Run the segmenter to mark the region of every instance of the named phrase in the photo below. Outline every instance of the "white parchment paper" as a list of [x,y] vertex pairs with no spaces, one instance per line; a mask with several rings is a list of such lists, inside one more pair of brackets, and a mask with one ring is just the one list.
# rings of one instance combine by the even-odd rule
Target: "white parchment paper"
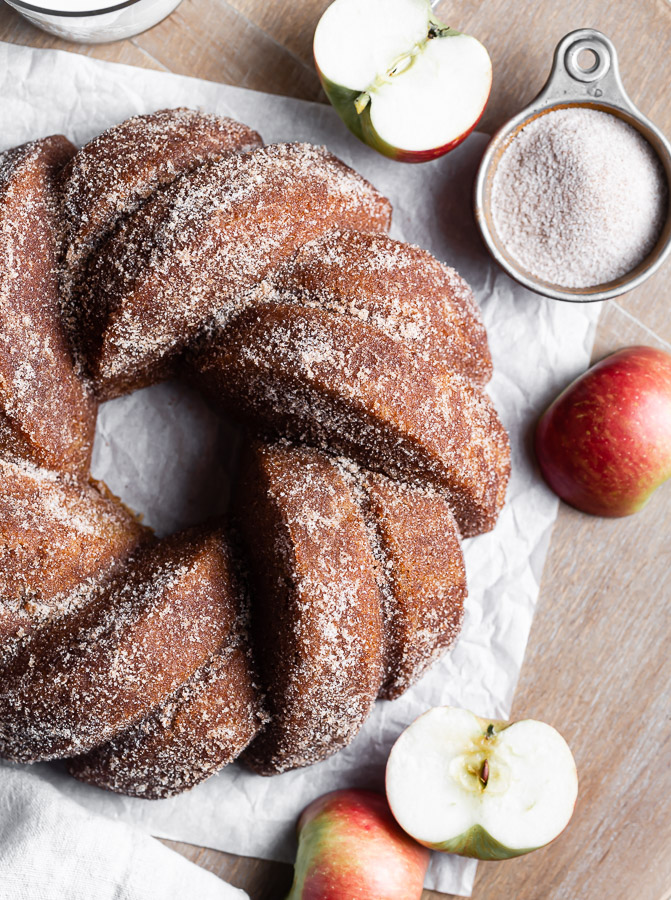
[[[384,764],[391,744],[405,726],[430,705],[457,704],[484,716],[507,717],[524,653],[557,504],[534,469],[529,450],[531,427],[551,395],[588,364],[599,305],[573,305],[545,300],[517,286],[491,262],[479,240],[471,214],[471,183],[488,138],[477,133],[447,156],[433,163],[411,166],[384,159],[352,138],[330,107],[242,90],[184,77],[98,62],[79,55],[0,44],[0,149],[59,131],[79,145],[126,116],[182,104],[237,118],[256,128],[266,141],[301,140],[323,143],[372,182],[394,202],[393,236],[420,244],[454,267],[470,282],[485,315],[496,371],[490,390],[511,437],[513,472],[505,508],[494,532],[465,542],[469,595],[465,626],[457,648],[399,701],[379,703],[353,745],[322,764],[272,778],[261,778],[234,764],[186,795],[156,802],[118,797],[68,779],[59,763],[39,768],[59,789],[89,808],[144,827],[153,834],[246,855],[292,861],[295,852],[294,823],[302,807],[322,792],[345,786],[383,787]],[[228,464],[235,450],[235,430],[217,418],[191,390],[167,383],[106,404],[100,412],[92,471],[162,534],[197,521],[226,506]],[[475,873],[475,862],[434,854],[426,887],[469,896]]]

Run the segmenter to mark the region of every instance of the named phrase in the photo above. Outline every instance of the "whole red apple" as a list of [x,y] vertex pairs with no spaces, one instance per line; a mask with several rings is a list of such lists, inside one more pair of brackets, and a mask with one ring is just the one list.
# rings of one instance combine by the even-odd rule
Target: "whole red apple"
[[429,860],[429,851],[417,843],[402,830],[393,817],[384,796],[371,791],[350,789],[335,791],[313,801],[303,812],[298,823],[299,842],[293,884],[287,900],[419,900]]
[[542,473],[549,486],[560,498],[582,511],[596,515],[613,517],[629,515],[641,509],[658,486],[671,477],[671,354],[647,346],[633,346],[619,351],[599,362],[569,386],[544,413],[537,426],[535,442],[536,452]]

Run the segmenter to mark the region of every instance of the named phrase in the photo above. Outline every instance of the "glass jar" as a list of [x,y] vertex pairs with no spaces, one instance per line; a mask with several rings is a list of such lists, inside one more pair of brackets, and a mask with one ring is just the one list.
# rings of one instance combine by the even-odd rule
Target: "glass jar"
[[66,40],[89,43],[99,43],[115,41],[130,37],[150,28],[174,11],[181,0],[96,0],[38,0],[34,3],[27,0],[6,0],[10,5],[35,25]]

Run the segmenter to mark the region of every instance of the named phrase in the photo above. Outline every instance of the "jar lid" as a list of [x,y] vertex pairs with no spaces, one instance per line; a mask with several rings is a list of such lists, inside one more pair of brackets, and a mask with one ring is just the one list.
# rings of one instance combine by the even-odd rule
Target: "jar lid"
[[19,9],[24,9],[29,12],[45,13],[62,16],[73,17],[88,15],[98,15],[104,13],[118,11],[136,4],[141,0],[100,0],[12,0],[12,4]]

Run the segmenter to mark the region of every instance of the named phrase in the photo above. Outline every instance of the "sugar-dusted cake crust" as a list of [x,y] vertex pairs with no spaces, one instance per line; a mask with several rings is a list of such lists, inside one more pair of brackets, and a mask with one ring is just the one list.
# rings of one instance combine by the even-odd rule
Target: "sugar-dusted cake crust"
[[466,580],[456,523],[443,497],[432,491],[398,483],[358,467],[349,460],[281,441],[272,443],[253,441],[245,451],[235,508],[250,569],[254,646],[269,704],[270,722],[242,757],[257,772],[268,775],[322,760],[348,744],[357,734],[376,697],[397,698],[456,640],[462,622]]
[[373,546],[380,565],[386,640],[386,673],[379,697],[390,700],[397,698],[416,682],[434,662],[456,643],[462,625],[464,604],[467,594],[466,574],[456,521],[444,497],[431,490],[402,484],[375,473],[359,472],[356,478],[360,493],[360,501],[370,524]]
[[76,150],[65,137],[57,135],[29,143],[0,154],[0,452],[3,456],[30,460],[39,465],[57,470],[86,474],[90,461],[95,426],[96,404],[86,382],[79,377],[61,315],[58,282],[58,261],[62,231],[61,204],[58,183],[59,172]]
[[110,398],[168,376],[177,356],[217,310],[234,306],[238,296],[258,282],[307,241],[339,225],[364,230],[386,230],[390,220],[390,205],[371,185],[322,148],[304,144],[276,144],[203,165],[153,196],[137,214],[130,216],[102,248],[86,274],[86,282],[76,299],[82,308],[83,347],[100,397]]
[[293,302],[306,307],[316,307],[356,319],[380,331],[441,371],[460,373],[479,384],[485,384],[491,378],[492,366],[486,333],[479,310],[468,285],[454,270],[442,264],[425,250],[390,238],[386,235],[337,230],[305,245],[269,279],[275,289],[273,299],[279,302]]
[[64,280],[69,291],[69,282],[79,277],[87,259],[98,248],[120,219],[137,210],[152,193],[174,181],[180,174],[194,169],[205,162],[236,152],[251,150],[262,145],[261,137],[249,127],[232,119],[185,108],[175,108],[133,117],[103,132],[80,149],[66,167],[62,175],[65,234]]
[[[0,646],[10,638],[19,638],[64,612],[83,605],[139,544],[147,541],[150,534],[116,498],[97,489],[94,485],[61,473],[39,468],[29,463],[0,459]],[[0,656],[9,647],[5,645],[0,647]]]
[[68,763],[68,772],[80,780],[114,792],[145,799],[163,799],[190,789],[236,759],[258,732],[265,720],[258,688],[253,678],[249,652],[237,645],[225,647],[200,668],[195,675],[141,722],[111,741]]
[[193,675],[141,722],[85,755],[72,759],[68,766],[70,773],[79,779],[115,792],[148,799],[164,798],[190,789],[236,758],[256,735],[267,719],[257,681],[248,638],[249,610],[229,545],[222,534],[220,548],[226,560],[227,587],[222,600],[231,607],[234,623],[225,641]]
[[431,484],[448,498],[464,537],[492,529],[503,503],[509,474],[509,449],[507,436],[487,395],[462,376],[445,374],[438,377],[431,366],[373,326],[322,309],[270,302],[253,304],[207,344],[198,362],[197,383],[215,403],[266,431],[350,456],[360,463],[397,479]]
[[151,546],[139,549],[118,578],[82,609],[58,619],[49,627],[38,630],[0,672],[0,753],[10,759],[25,762],[77,755],[97,746],[140,721],[194,674],[227,640],[236,623],[236,614],[228,596],[229,583],[228,558],[222,547],[224,537],[219,530],[196,529],[167,538]]
[[268,725],[242,756],[248,766],[266,775],[317,762],[349,743],[367,718],[383,681],[383,626],[374,560],[364,520],[347,481],[334,461],[313,450],[282,444],[253,444],[246,450],[236,507],[251,579],[253,641],[271,717]]

